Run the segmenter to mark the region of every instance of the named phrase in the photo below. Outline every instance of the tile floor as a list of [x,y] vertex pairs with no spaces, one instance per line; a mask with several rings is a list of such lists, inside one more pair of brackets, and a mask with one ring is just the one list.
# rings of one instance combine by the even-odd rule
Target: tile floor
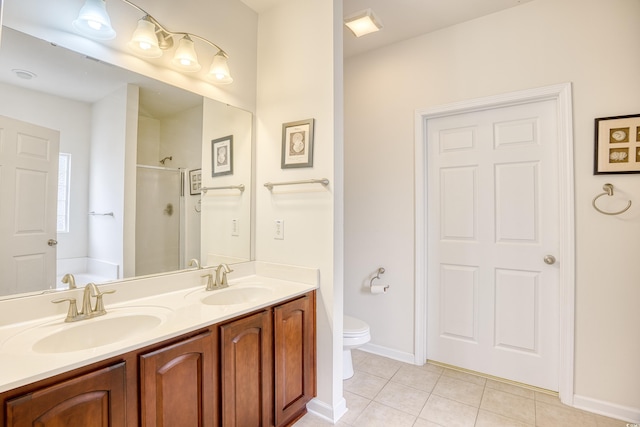
[[[517,427],[526,426],[549,427],[625,427],[627,423],[565,406],[554,396],[429,364],[419,367],[357,350],[353,352],[354,376],[344,382],[344,394],[349,410],[338,422],[337,426],[376,427],[466,427]],[[312,414],[307,414],[293,426],[298,427],[326,427],[332,424]]]

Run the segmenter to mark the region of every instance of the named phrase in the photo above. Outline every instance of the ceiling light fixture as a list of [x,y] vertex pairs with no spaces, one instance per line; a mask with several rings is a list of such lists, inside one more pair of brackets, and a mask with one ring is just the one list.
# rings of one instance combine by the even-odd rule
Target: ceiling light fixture
[[356,13],[355,13],[345,18],[344,23],[356,37],[360,37],[370,33],[378,31],[383,27],[381,21],[370,8]]
[[[170,31],[144,10],[128,0],[121,0],[142,13],[143,17],[139,19],[137,26],[128,45],[136,55],[147,58],[156,58],[161,56],[165,50],[171,49],[174,45],[174,37],[180,37],[171,64],[179,70],[187,72],[198,72],[201,68],[195,48],[194,40],[197,40],[217,50],[213,58],[208,75],[215,82],[221,84],[227,84],[233,81],[229,71],[228,62],[228,54],[216,44],[202,37],[191,33]],[[81,34],[87,37],[100,40],[109,40],[115,38],[116,32],[111,26],[110,19],[106,9],[106,0],[85,0],[85,4],[80,11],[78,17],[73,23],[73,27]]]

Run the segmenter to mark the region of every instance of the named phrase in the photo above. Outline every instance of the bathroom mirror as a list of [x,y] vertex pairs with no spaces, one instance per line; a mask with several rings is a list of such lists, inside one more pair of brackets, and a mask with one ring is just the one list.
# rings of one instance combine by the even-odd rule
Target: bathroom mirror
[[[41,145],[38,137],[17,137],[16,147],[31,157],[46,153],[50,160],[49,176],[21,164],[15,165],[10,191],[2,187],[3,200],[0,204],[0,233],[7,235],[28,235],[36,249],[18,254],[11,253],[12,244],[2,243],[0,266],[0,297],[66,287],[60,281],[63,274],[74,272],[78,285],[167,272],[187,268],[190,259],[195,258],[203,265],[248,261],[251,257],[251,227],[252,115],[248,112],[171,86],[59,47],[7,27],[3,27],[0,48],[0,115],[18,122],[3,122],[0,134],[7,134],[6,127],[17,126],[19,136],[24,123],[58,131],[59,145]],[[230,173],[214,176],[212,142],[226,138],[232,151]],[[7,174],[7,144],[0,140],[0,169]],[[46,198],[51,189],[58,197]],[[45,177],[29,181],[30,175]]]

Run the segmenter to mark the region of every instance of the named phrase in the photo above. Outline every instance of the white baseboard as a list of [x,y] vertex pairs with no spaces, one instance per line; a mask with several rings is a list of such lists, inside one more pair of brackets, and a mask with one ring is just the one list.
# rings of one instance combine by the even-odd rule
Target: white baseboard
[[574,407],[594,413],[617,419],[635,423],[640,423],[640,408],[636,408],[628,407],[612,403],[578,395],[574,395],[573,402]]
[[335,407],[330,406],[324,402],[319,400],[316,398],[312,399],[307,405],[307,411],[334,424],[345,414],[348,410],[346,406],[346,401],[343,397],[336,405]]
[[359,349],[367,352],[399,361],[411,364],[415,364],[415,358],[414,354],[399,351],[385,347],[374,344],[368,343],[359,348]]

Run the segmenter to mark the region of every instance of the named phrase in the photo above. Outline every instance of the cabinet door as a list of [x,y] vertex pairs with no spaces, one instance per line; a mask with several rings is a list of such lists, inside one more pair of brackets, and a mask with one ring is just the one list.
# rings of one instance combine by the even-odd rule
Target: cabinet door
[[216,375],[215,332],[207,332],[141,356],[140,361],[140,399],[141,425],[151,427],[217,426],[217,398],[215,385],[217,381]]
[[221,355],[221,376],[222,426],[227,427],[269,427],[272,422],[273,395],[272,364],[273,359],[271,311],[264,311],[253,315],[231,322],[220,327]]
[[25,427],[29,426],[56,427],[95,427],[124,426],[126,413],[125,392],[125,363],[123,362],[112,366],[56,384],[8,401],[6,407],[7,427]]
[[306,404],[315,394],[315,335],[313,294],[308,294],[301,298],[281,305],[274,309],[274,328],[275,370],[274,374],[275,386],[275,416],[276,426],[286,425],[306,411]]

